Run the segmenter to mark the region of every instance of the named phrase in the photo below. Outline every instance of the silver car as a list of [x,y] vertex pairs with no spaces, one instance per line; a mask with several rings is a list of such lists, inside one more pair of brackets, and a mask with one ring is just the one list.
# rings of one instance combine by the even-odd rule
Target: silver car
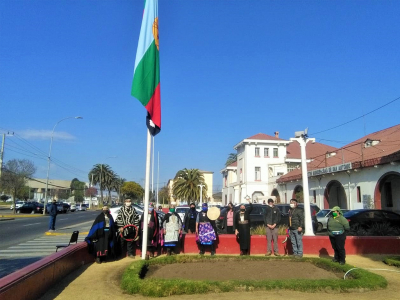
[[[327,229],[327,222],[332,213],[333,212],[329,209],[323,209],[319,211],[316,216],[318,221],[318,225],[317,230],[319,232]],[[341,209],[342,213],[349,211],[350,210],[345,209]]]

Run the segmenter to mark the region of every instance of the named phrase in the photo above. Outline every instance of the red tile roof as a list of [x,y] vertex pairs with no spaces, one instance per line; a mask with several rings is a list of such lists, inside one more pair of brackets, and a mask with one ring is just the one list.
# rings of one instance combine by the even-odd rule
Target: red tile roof
[[[307,153],[307,157],[312,157],[313,161],[307,164],[308,171],[341,164],[351,162],[353,169],[357,168],[368,167],[381,164],[386,164],[395,161],[400,161],[400,124],[374,133],[371,133],[343,147],[335,150],[336,155],[328,158],[326,158],[325,153],[321,153],[320,155],[310,156]],[[301,169],[297,169],[282,176],[276,182],[286,182],[292,180],[301,179]],[[365,141],[369,139],[381,141],[376,146],[365,147]]]
[[257,134],[252,136],[246,139],[250,139],[265,140],[283,140],[283,139],[275,137],[276,136],[271,136],[263,133],[259,133]]
[[[315,143],[309,142],[308,142],[306,146],[306,157],[309,159],[318,156],[327,152],[331,152],[336,150],[337,148],[327,145],[316,142]],[[301,159],[301,153],[300,146],[298,142],[295,141],[290,143],[287,147],[287,158],[292,159]]]

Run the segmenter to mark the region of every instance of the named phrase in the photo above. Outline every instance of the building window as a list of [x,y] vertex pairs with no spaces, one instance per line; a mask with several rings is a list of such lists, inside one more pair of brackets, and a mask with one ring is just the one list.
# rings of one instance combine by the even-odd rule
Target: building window
[[261,172],[260,167],[255,167],[255,181],[260,181],[261,179]]
[[240,182],[242,182],[243,178],[242,168],[240,168]]
[[264,148],[264,157],[269,157],[269,148]]
[[278,148],[273,148],[273,157],[277,158],[278,156]]
[[300,164],[298,163],[287,163],[287,168],[288,172],[290,172],[296,169],[300,168]]
[[357,202],[360,203],[361,203],[361,190],[360,186],[357,186]]
[[255,149],[255,155],[256,157],[260,157],[260,149],[261,148],[257,147]]

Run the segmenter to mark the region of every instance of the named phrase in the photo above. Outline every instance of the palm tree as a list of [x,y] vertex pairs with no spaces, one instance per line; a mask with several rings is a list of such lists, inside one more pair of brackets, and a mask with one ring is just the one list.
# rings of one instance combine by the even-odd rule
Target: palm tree
[[105,187],[108,191],[108,201],[111,205],[111,191],[114,190],[116,183],[114,183],[118,180],[118,176],[113,170],[109,170],[111,171],[107,174],[106,175]]
[[118,193],[118,202],[121,203],[121,195],[120,190],[122,186],[126,181],[126,179],[118,176],[117,177],[113,182],[113,190]]
[[89,181],[91,181],[93,177],[93,184],[95,185],[99,184],[100,191],[101,197],[101,203],[103,203],[103,190],[106,185],[107,181],[108,181],[112,171],[110,166],[107,164],[96,164],[89,173],[88,175]]
[[203,199],[206,199],[207,191],[207,186],[205,183],[203,174],[197,169],[185,169],[178,171],[174,179],[173,188],[172,187],[174,197],[178,199],[184,199],[190,201],[194,201],[200,199],[200,189],[198,185],[203,184],[204,186],[202,190],[204,195],[202,195]]
[[225,163],[225,165],[226,167],[233,163],[237,161],[237,153],[230,153]]

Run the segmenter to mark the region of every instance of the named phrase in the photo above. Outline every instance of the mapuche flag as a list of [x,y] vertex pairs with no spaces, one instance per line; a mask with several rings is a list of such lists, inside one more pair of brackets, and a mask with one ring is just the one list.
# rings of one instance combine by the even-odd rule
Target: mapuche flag
[[158,18],[158,0],[146,0],[145,5],[139,39],[136,56],[134,73],[132,85],[131,95],[138,99],[145,107],[148,112],[146,122],[151,134],[154,136],[161,130],[161,110],[160,87],[159,54]]

